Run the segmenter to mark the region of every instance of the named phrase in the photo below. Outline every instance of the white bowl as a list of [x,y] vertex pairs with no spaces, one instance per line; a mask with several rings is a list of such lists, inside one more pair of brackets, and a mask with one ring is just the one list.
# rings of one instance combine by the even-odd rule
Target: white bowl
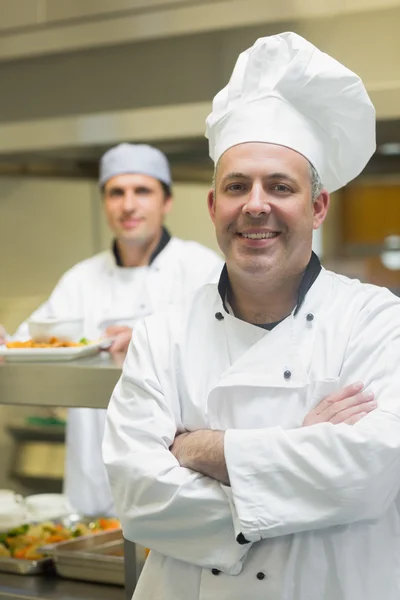
[[11,506],[16,506],[23,503],[23,497],[15,492],[14,490],[6,489],[0,489],[0,507]]
[[0,533],[19,526],[25,523],[29,518],[28,512],[26,508],[23,504],[17,505],[0,505]]
[[39,320],[33,319],[28,321],[28,328],[30,337],[35,341],[45,343],[49,341],[51,337],[56,337],[61,341],[78,342],[83,336],[83,318],[66,318],[64,319],[49,319]]
[[61,494],[36,494],[25,498],[26,505],[32,519],[33,520],[41,520],[52,519],[67,515],[73,512],[71,505],[65,495]]

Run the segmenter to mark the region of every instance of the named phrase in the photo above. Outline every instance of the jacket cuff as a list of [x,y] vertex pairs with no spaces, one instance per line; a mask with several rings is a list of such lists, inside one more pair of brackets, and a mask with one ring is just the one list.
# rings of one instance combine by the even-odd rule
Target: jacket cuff
[[267,433],[265,429],[260,430],[229,430],[225,431],[224,446],[225,459],[230,481],[232,502],[234,506],[237,520],[235,531],[239,543],[247,541],[256,543],[262,539],[262,532],[272,527],[280,527],[276,520],[270,512],[266,503],[268,484],[268,470],[274,463],[272,456],[268,456],[268,445],[266,441]]

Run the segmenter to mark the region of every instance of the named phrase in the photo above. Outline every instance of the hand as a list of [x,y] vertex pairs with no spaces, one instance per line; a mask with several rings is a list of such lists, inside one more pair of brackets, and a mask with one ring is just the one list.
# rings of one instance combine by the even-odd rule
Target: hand
[[128,327],[122,326],[109,326],[105,331],[105,335],[108,337],[114,337],[116,338],[110,347],[109,352],[113,354],[116,353],[126,353],[128,349],[132,336],[132,329]]
[[169,448],[170,452],[174,455],[177,460],[182,467],[189,467],[189,457],[190,443],[188,439],[190,432],[184,432],[182,433],[177,433],[173,443]]
[[0,345],[2,345],[6,343],[7,339],[7,333],[5,329],[1,324],[0,326]]
[[369,413],[377,408],[377,403],[372,392],[363,392],[363,383],[357,383],[346,387],[339,391],[332,394],[322,401],[306,415],[302,426],[309,426],[323,422],[329,422],[333,424],[347,423],[345,424],[353,425]]

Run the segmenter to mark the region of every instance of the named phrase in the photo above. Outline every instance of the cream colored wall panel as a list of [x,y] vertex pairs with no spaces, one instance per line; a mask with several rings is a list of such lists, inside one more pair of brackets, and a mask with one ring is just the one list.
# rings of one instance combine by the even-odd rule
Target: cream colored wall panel
[[166,223],[172,234],[183,239],[190,240],[194,240],[220,253],[215,234],[214,227],[208,213],[207,204],[207,195],[211,185],[199,184],[184,184],[179,183],[174,185],[174,208],[168,216]]
[[388,8],[400,6],[399,0],[383,0],[380,2],[376,0],[344,0],[344,6],[345,10],[350,12],[354,11],[358,11],[375,10],[380,8],[383,10]]
[[120,11],[127,11],[137,9],[144,9],[169,6],[174,6],[182,4],[187,4],[194,0],[67,0],[44,0],[46,8],[46,22],[67,19],[74,19],[82,17],[106,15],[112,13],[116,13]]
[[0,250],[1,298],[3,303],[7,297],[43,296],[49,293],[63,272],[80,260],[93,254],[95,245],[96,236],[93,212],[92,182],[76,181],[2,177],[0,181]]
[[400,37],[398,33],[400,22],[400,7],[389,10],[373,13],[356,14],[341,18],[311,21],[298,24],[296,31],[330,54],[356,72],[362,77],[367,85],[375,85],[380,82],[399,80],[400,70],[399,64],[400,56]]
[[399,81],[391,83],[392,88],[379,89],[379,86],[374,86],[369,90],[371,99],[375,106],[378,118],[385,119],[396,119],[400,118],[400,79]]
[[40,16],[40,2],[43,0],[0,0],[0,31],[10,29],[19,28],[31,25],[36,25]]

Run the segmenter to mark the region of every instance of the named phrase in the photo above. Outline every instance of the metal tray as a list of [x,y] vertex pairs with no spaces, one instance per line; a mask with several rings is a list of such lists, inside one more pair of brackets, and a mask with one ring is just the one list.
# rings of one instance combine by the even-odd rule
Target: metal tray
[[[47,573],[50,571],[54,571],[53,560],[47,549],[55,548],[60,544],[55,544],[51,546],[46,546],[46,552],[49,556],[36,560],[19,559],[10,557],[0,557],[0,572],[4,573],[24,575],[35,575]],[[93,517],[83,517],[77,514],[72,514],[56,519],[49,519],[53,522],[62,524],[67,527],[70,527],[80,522],[88,524],[93,520]],[[37,522],[28,524],[38,524]]]
[[31,560],[2,557],[0,559],[0,572],[5,573],[23,575],[36,575],[46,573],[53,570],[53,563],[52,559],[48,557],[38,560]]
[[53,547],[44,547],[43,550],[49,553],[53,559],[56,570],[59,575],[65,578],[124,586],[124,540],[120,529],[95,534],[60,543]]

